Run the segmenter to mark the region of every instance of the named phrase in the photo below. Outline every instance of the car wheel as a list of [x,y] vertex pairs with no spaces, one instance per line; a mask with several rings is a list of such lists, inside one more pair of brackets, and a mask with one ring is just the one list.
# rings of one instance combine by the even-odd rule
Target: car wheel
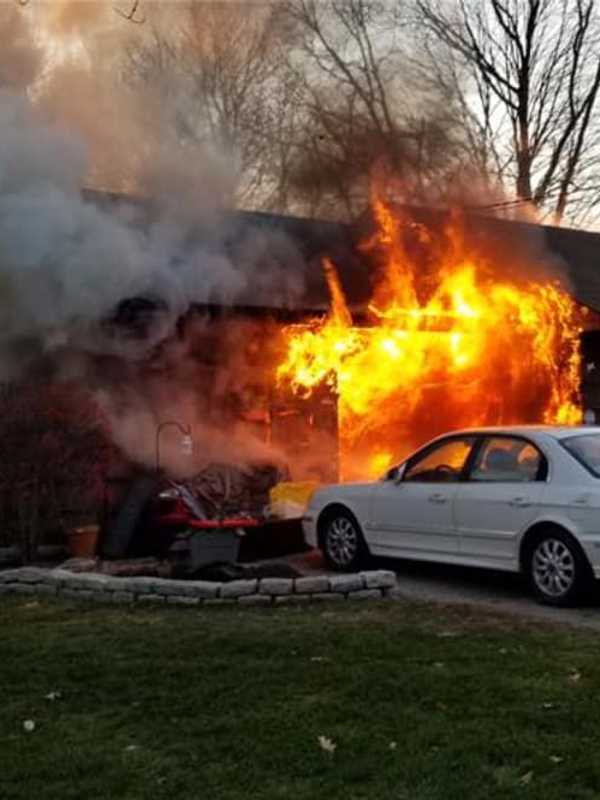
[[357,521],[349,512],[340,509],[330,512],[325,518],[321,543],[323,554],[328,565],[335,570],[347,572],[356,570],[364,561],[368,551],[361,529]]
[[577,542],[571,537],[558,530],[548,532],[535,541],[530,550],[528,565],[529,577],[535,596],[543,603],[555,606],[568,606],[580,599],[591,582],[591,572],[588,561]]

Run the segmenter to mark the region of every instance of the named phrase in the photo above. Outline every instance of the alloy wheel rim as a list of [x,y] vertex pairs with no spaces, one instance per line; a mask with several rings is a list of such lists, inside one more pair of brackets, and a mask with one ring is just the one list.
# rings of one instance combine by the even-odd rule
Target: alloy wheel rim
[[532,566],[533,578],[538,588],[547,596],[558,597],[565,595],[571,588],[575,580],[575,561],[571,550],[559,539],[545,539],[537,547],[534,552]]
[[358,548],[358,534],[353,524],[347,519],[343,517],[339,517],[332,521],[328,529],[327,540],[328,551],[332,561],[340,566],[346,567],[351,563],[357,552]]

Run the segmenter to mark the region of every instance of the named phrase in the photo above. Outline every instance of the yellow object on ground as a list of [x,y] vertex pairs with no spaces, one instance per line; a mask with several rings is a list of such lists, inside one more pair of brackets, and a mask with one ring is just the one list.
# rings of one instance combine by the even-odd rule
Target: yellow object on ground
[[307,481],[303,482],[283,482],[278,484],[271,489],[269,494],[270,502],[270,511],[272,516],[281,519],[290,519],[302,517],[305,510],[314,491],[318,488],[319,484],[314,481]]

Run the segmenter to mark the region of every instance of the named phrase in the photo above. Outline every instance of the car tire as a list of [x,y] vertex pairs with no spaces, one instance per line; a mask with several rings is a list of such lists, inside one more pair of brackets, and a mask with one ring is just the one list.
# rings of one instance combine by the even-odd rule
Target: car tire
[[543,604],[555,606],[570,606],[581,600],[591,587],[592,579],[592,572],[588,561],[580,546],[572,536],[558,529],[549,529],[534,540],[528,550],[527,569],[529,580],[536,599]]
[[355,517],[348,511],[340,507],[326,511],[321,526],[320,546],[327,565],[334,570],[341,572],[349,572],[356,571],[365,561],[369,553],[361,528]]

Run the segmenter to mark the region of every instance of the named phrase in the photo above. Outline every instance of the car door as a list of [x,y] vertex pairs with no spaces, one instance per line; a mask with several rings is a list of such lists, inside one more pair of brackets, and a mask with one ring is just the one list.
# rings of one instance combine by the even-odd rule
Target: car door
[[475,454],[466,479],[458,488],[454,506],[455,519],[460,539],[460,553],[467,559],[496,563],[500,567],[513,568],[518,557],[518,544],[520,535],[535,518],[538,506],[543,501],[547,487],[548,464],[544,455],[537,446],[525,438],[506,435],[490,435],[483,439]]
[[374,542],[373,551],[381,555],[414,557],[449,554],[455,555],[460,551],[453,515],[453,505],[459,483],[463,477],[475,439],[473,436],[454,436],[437,441],[420,451],[408,461],[399,480],[386,480],[378,486],[373,497],[369,524],[370,540]]

